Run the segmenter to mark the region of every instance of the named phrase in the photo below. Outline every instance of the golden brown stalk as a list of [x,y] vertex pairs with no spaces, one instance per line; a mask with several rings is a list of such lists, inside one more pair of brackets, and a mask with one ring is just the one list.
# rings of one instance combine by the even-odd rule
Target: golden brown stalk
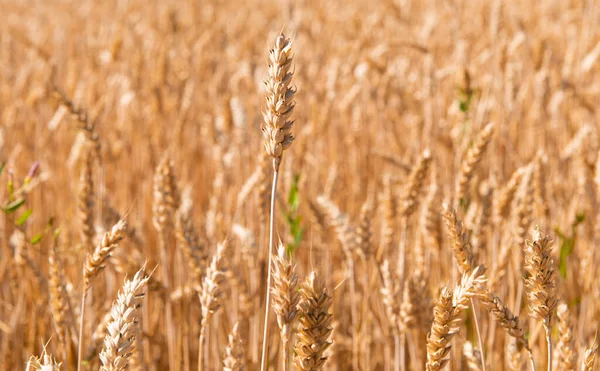
[[558,302],[556,290],[555,269],[552,254],[552,239],[548,236],[542,237],[542,232],[537,226],[534,228],[533,241],[527,241],[525,268],[530,276],[526,280],[527,295],[529,300],[529,310],[530,316],[541,320],[545,329],[548,348],[548,371],[552,371],[551,321]]
[[473,347],[473,344],[468,340],[463,346],[463,354],[465,357],[469,371],[482,371],[482,363],[481,354],[479,350]]
[[272,289],[273,303],[273,309],[277,316],[277,321],[280,331],[283,352],[283,366],[282,370],[288,370],[288,346],[291,335],[292,328],[297,312],[298,303],[300,298],[298,292],[298,277],[287,253],[284,245],[280,241],[279,245],[277,255],[273,256],[273,285]]
[[461,316],[468,306],[470,300],[479,288],[485,281],[483,274],[484,268],[480,266],[473,269],[471,273],[466,272],[462,274],[461,282],[455,288],[453,293],[447,287],[443,288],[439,298],[434,309],[434,321],[427,339],[427,356],[426,371],[432,371],[440,370],[446,365],[450,359],[450,353],[453,337],[458,333],[460,328]]
[[598,345],[597,338],[595,337],[592,343],[586,350],[584,354],[582,365],[583,371],[593,371],[597,353],[598,349]]
[[261,371],[266,371],[267,364],[269,320],[271,287],[272,259],[274,240],[275,203],[278,178],[283,152],[290,146],[294,139],[291,132],[293,124],[291,117],[295,105],[293,98],[297,89],[290,87],[293,74],[290,70],[292,65],[292,58],[291,41],[282,32],[276,39],[274,48],[270,50],[269,77],[266,83],[266,107],[263,113],[264,122],[261,128],[265,139],[265,149],[267,154],[273,158],[273,166],[274,170],[271,194],[269,230],[269,243],[267,288],[264,320],[263,339],[261,361]]
[[574,371],[576,368],[577,355],[575,349],[570,311],[566,303],[560,303],[557,307],[557,311],[556,313],[558,321],[557,325],[559,337],[559,342],[557,343],[558,359],[558,366],[560,370],[569,371]]
[[246,369],[245,364],[245,357],[244,346],[239,330],[239,322],[236,322],[231,332],[228,336],[229,341],[226,349],[226,353],[224,357],[223,363],[224,367],[224,371],[243,371]]
[[469,242],[466,232],[463,229],[462,221],[458,217],[454,209],[450,208],[448,204],[443,204],[443,214],[447,229],[448,235],[451,241],[454,252],[454,255],[458,265],[459,271],[462,274],[470,272],[474,266],[474,261],[472,251],[472,247]]
[[111,311],[112,320],[107,324],[107,334],[104,340],[104,347],[100,355],[100,359],[102,363],[100,371],[125,371],[128,367],[130,358],[134,349],[134,340],[136,336],[136,327],[135,325],[138,321],[138,313],[141,306],[141,299],[145,294],[143,291],[148,281],[148,277],[144,276],[145,266],[134,275],[133,279],[125,281],[122,291],[119,293],[118,298],[113,304]]
[[200,296],[200,301],[202,313],[202,318],[200,328],[200,333],[198,354],[199,358],[198,365],[198,370],[203,371],[205,360],[203,356],[203,349],[206,329],[209,321],[216,312],[221,308],[224,290],[224,286],[226,279],[226,268],[224,260],[224,253],[227,246],[227,240],[219,244],[210,264],[207,269],[202,284],[202,290]]
[[295,104],[293,100],[296,90],[290,84],[294,73],[290,70],[292,66],[292,59],[291,40],[286,38],[284,34],[280,34],[276,39],[274,48],[270,50],[269,63],[269,79],[265,82],[266,92],[266,107],[263,113],[264,122],[262,128],[263,133],[265,140],[265,148],[268,155],[273,158],[273,164],[275,171],[278,171],[283,153],[290,146],[294,139],[291,130],[294,122],[290,120]]
[[82,247],[88,252],[93,249],[93,240],[95,232],[94,221],[94,206],[95,202],[94,193],[93,168],[94,157],[93,157],[91,148],[87,147],[84,151],[84,154],[79,184],[78,197],[78,215],[80,223],[81,239]]
[[316,371],[321,370],[327,359],[325,352],[331,345],[329,338],[333,329],[332,324],[333,316],[329,313],[329,309],[332,303],[332,298],[328,293],[325,285],[313,270],[306,281],[301,285],[300,292],[302,297],[299,307],[301,314],[299,319],[300,323],[297,341],[295,347],[296,354],[295,361],[295,365],[298,370],[307,371]]
[[268,158],[270,158],[262,151],[259,160],[260,171],[259,175],[257,191],[258,195],[258,213],[260,225],[264,225],[267,220],[268,215],[269,211],[269,205],[271,194],[271,185],[269,181],[271,169],[270,170]]
[[418,198],[424,183],[431,161],[431,154],[428,149],[424,151],[417,164],[412,168],[407,180],[407,184],[404,190],[404,192],[400,201],[400,215],[406,218],[411,216],[418,206]]
[[490,123],[481,130],[472,146],[468,149],[466,156],[462,161],[458,185],[456,192],[456,200],[462,203],[467,202],[469,190],[468,189],[470,181],[474,174],[477,165],[482,159],[485,151],[491,140],[491,137],[493,133],[494,123]]

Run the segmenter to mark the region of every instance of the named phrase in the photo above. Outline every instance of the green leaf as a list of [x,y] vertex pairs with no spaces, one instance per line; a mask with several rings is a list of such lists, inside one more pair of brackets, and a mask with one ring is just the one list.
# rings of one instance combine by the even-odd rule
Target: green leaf
[[6,165],[6,163],[4,162],[0,164],[0,175],[1,175]]
[[19,227],[20,226],[24,225],[31,215],[32,213],[32,209],[28,209],[17,219],[16,223]]
[[32,245],[36,245],[36,244],[40,243],[44,235],[42,234],[44,233],[39,233],[32,237],[31,242]]
[[25,203],[25,199],[20,199],[13,201],[8,204],[5,206],[3,208],[6,213],[9,214],[15,211]]

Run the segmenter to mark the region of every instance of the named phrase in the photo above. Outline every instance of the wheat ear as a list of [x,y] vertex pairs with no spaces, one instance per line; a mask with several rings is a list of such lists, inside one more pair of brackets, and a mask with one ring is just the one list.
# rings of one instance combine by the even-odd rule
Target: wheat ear
[[551,330],[551,321],[558,303],[556,291],[555,272],[554,262],[552,256],[552,239],[548,236],[542,236],[542,232],[537,225],[534,229],[533,241],[526,241],[527,246],[525,252],[526,255],[525,268],[530,275],[526,280],[527,295],[529,300],[529,310],[530,316],[541,320],[544,326],[548,348],[548,371],[552,371],[552,353]]
[[80,320],[78,352],[78,371],[80,370],[82,353],[83,339],[83,324],[87,294],[93,280],[104,267],[104,265],[110,256],[112,251],[117,247],[118,242],[122,240],[125,234],[127,228],[127,224],[125,220],[121,220],[113,226],[111,230],[104,234],[104,235],[92,254],[87,256],[83,270],[83,280],[84,282],[82,292],[80,315]]
[[467,205],[468,191],[469,183],[474,174],[477,165],[482,159],[484,153],[490,142],[494,126],[492,122],[484,127],[478,135],[473,145],[469,149],[461,165],[459,180],[456,195],[456,200],[460,201],[463,205]]
[[575,346],[573,336],[573,332],[570,312],[566,303],[560,303],[557,307],[556,315],[558,320],[557,325],[559,337],[559,340],[557,344],[558,358],[558,366],[560,370],[569,371],[574,371],[576,368],[577,355],[574,348]]
[[207,269],[202,283],[202,287],[200,295],[200,300],[202,316],[200,331],[198,355],[198,371],[204,370],[204,361],[203,352],[206,329],[210,318],[221,308],[222,304],[225,280],[226,280],[226,268],[224,264],[224,253],[227,246],[227,240],[218,245],[217,250],[210,264]]
[[60,371],[60,364],[47,353],[45,349],[40,357],[31,356],[27,363],[25,371],[32,371],[36,370],[43,371]]
[[277,321],[280,331],[283,353],[283,370],[288,370],[288,361],[289,355],[288,344],[290,339],[292,327],[297,313],[297,307],[300,297],[298,291],[298,276],[294,271],[295,269],[290,260],[283,244],[280,241],[279,245],[277,255],[273,256],[273,285],[272,289],[273,303],[273,309],[277,316]]
[[328,293],[324,283],[313,270],[305,282],[301,285],[300,292],[302,297],[299,306],[301,314],[299,319],[300,325],[295,347],[296,354],[295,361],[295,365],[298,370],[305,371],[320,371],[327,359],[325,352],[332,344],[329,340],[330,335],[333,330],[332,324],[333,316],[329,313],[329,309],[332,303],[332,298]]
[[236,322],[231,332],[228,336],[228,344],[226,348],[226,351],[223,362],[224,367],[224,371],[245,371],[245,355],[242,341],[239,329],[239,322]]
[[467,362],[468,370],[471,371],[482,371],[482,363],[481,354],[479,350],[473,347],[473,345],[470,341],[466,341],[463,347],[463,354]]
[[138,321],[138,313],[141,306],[141,299],[145,294],[143,291],[148,281],[149,277],[145,276],[145,267],[142,267],[134,276],[131,280],[126,280],[123,287],[111,309],[111,319],[107,326],[107,333],[104,339],[104,347],[99,356],[102,364],[100,371],[125,371],[128,367],[130,358],[134,349],[134,339],[136,336],[136,324]]
[[477,267],[470,273],[464,272],[461,278],[461,281],[455,288],[453,293],[446,286],[442,291],[439,298],[434,307],[434,320],[430,331],[427,337],[427,356],[426,371],[436,371],[440,370],[447,364],[450,359],[450,352],[452,345],[452,339],[458,333],[460,328],[461,316],[468,306],[470,300],[479,288],[486,281],[483,275],[484,267]]
[[268,270],[266,299],[264,320],[263,339],[261,361],[261,371],[266,371],[266,361],[268,349],[268,336],[271,287],[272,259],[274,240],[275,201],[279,170],[283,153],[295,139],[291,132],[293,125],[291,118],[295,104],[293,98],[297,90],[290,86],[293,74],[291,70],[293,57],[291,48],[292,44],[291,40],[282,33],[276,38],[275,45],[270,51],[269,64],[269,78],[266,82],[266,107],[263,113],[264,122],[262,126],[262,130],[265,141],[265,149],[268,156],[272,157],[274,169],[270,204]]
[[585,351],[582,363],[582,367],[583,371],[593,371],[597,353],[598,349],[598,344],[596,336],[595,337],[591,345]]

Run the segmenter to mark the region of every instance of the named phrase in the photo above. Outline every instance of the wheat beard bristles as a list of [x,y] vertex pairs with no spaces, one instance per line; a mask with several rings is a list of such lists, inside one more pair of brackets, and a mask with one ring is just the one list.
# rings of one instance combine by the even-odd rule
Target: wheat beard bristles
[[321,370],[327,358],[324,353],[329,348],[332,343],[328,340],[333,329],[332,325],[333,317],[329,312],[329,308],[332,303],[332,298],[328,293],[323,282],[319,278],[314,270],[301,286],[300,292],[302,299],[299,305],[301,314],[299,321],[300,323],[297,341],[295,347],[296,352],[295,365],[298,370],[307,371],[316,371]]
[[141,305],[141,299],[144,295],[143,290],[148,281],[149,277],[144,275],[145,266],[135,274],[132,280],[126,280],[122,290],[119,294],[117,299],[113,304],[111,311],[112,320],[107,324],[107,333],[104,339],[104,348],[100,354],[100,359],[102,363],[100,371],[122,371],[128,368],[129,359],[134,349],[134,339],[136,335],[136,324],[138,320],[138,311]]
[[274,161],[273,164],[275,171],[278,171],[283,153],[290,146],[294,139],[291,130],[294,122],[290,119],[295,105],[293,99],[297,89],[290,87],[293,74],[290,70],[292,63],[291,40],[286,38],[284,34],[280,34],[276,39],[274,48],[270,50],[269,63],[269,79],[265,82],[266,92],[266,107],[263,113],[264,122],[262,129],[265,140],[265,149],[268,155],[272,157]]

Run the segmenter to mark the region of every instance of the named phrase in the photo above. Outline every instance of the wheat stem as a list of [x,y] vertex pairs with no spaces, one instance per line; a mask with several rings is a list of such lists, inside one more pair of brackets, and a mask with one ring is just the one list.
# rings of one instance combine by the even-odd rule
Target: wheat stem
[[547,345],[547,354],[548,352],[547,361],[547,369],[548,371],[552,371],[552,347],[551,334],[551,330],[549,324],[544,319],[543,324],[545,330]]
[[78,348],[77,367],[77,371],[81,371],[81,363],[83,339],[83,326],[85,307],[87,289],[84,284],[83,292],[82,293],[80,313],[79,326]]
[[268,324],[270,307],[271,285],[272,263],[272,258],[274,239],[274,222],[275,210],[276,190],[279,172],[275,169],[273,176],[272,190],[271,194],[270,215],[269,238],[268,268],[267,288],[266,297],[265,314],[262,349],[261,364],[261,371],[266,371],[267,364],[268,336]]
[[472,297],[471,300],[470,298],[472,308],[473,316],[476,332],[477,333],[479,350],[481,355],[482,369],[482,371],[486,371],[486,364],[485,360],[483,343],[477,314],[477,308],[475,304],[475,302]]

